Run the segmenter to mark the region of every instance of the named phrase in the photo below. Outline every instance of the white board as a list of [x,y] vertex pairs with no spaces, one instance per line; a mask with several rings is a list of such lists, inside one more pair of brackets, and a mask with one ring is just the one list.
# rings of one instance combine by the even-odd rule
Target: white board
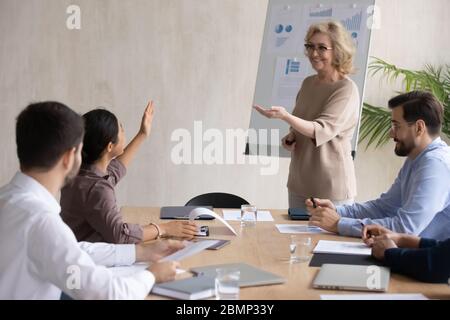
[[[269,0],[264,36],[260,56],[259,67],[253,103],[267,107],[281,105],[291,113],[295,106],[295,98],[301,86],[303,79],[315,73],[304,53],[304,40],[308,29],[311,24],[321,21],[331,19],[341,21],[352,35],[357,49],[354,62],[356,73],[350,76],[359,88],[361,100],[358,128],[355,132],[352,144],[353,155],[356,153],[360,121],[363,103],[365,81],[367,72],[368,56],[370,45],[371,29],[375,0],[341,1],[324,0],[320,2],[311,0]],[[290,155],[280,145],[280,139],[288,133],[289,127],[284,121],[267,119],[253,109],[249,128],[257,130],[264,129],[279,129],[279,137],[278,141],[259,142],[259,146],[263,150],[270,150],[276,146],[280,156],[289,157]],[[254,154],[258,147],[254,145],[247,145],[247,154]]]

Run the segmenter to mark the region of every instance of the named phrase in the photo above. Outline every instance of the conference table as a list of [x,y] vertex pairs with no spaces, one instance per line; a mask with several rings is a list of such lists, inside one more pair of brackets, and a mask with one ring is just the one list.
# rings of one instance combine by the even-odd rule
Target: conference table
[[[311,284],[320,268],[310,267],[308,262],[298,263],[289,263],[290,253],[289,249],[290,235],[280,233],[274,224],[306,224],[307,222],[294,221],[290,220],[286,210],[269,210],[274,218],[274,222],[257,222],[255,226],[241,227],[240,221],[229,221],[230,225],[234,228],[238,235],[232,235],[226,227],[217,220],[196,220],[199,225],[209,225],[211,239],[227,239],[232,240],[230,244],[218,250],[205,250],[181,261],[181,268],[187,270],[191,268],[212,265],[243,262],[284,277],[287,281],[283,284],[241,288],[240,293],[240,299],[247,300],[318,300],[322,294],[350,294],[358,292],[324,290],[314,289]],[[430,284],[417,281],[408,277],[397,274],[391,274],[391,278],[388,293],[421,293],[431,299],[450,299],[450,287],[446,284]],[[159,219],[160,208],[142,207],[123,207],[121,211],[124,217],[125,222],[145,225],[151,222],[159,223],[168,221]],[[354,241],[361,241],[360,239],[344,237],[333,234],[310,234],[313,249],[319,240]],[[160,296],[150,294],[147,299],[167,299]],[[213,209],[217,214],[222,215],[222,209]]]

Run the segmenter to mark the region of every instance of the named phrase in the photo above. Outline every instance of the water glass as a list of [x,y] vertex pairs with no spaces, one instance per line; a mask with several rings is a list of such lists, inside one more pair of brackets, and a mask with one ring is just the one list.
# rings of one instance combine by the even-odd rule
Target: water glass
[[242,205],[241,208],[241,226],[254,226],[256,225],[257,217],[257,210],[256,206],[250,205]]
[[304,262],[308,262],[311,257],[311,252],[312,244],[311,237],[305,236],[291,235],[290,244],[289,243],[290,249],[290,263]]
[[240,289],[239,287],[240,273],[239,269],[233,268],[219,268],[215,270],[217,274],[215,280],[215,290],[216,300],[239,300],[239,293]]

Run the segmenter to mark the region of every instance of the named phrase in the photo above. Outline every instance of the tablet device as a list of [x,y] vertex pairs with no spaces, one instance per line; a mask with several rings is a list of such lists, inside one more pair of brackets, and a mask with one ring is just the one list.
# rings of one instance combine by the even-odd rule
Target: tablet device
[[305,208],[289,208],[288,211],[289,216],[291,220],[296,220],[307,221],[310,219],[310,215],[309,214]]

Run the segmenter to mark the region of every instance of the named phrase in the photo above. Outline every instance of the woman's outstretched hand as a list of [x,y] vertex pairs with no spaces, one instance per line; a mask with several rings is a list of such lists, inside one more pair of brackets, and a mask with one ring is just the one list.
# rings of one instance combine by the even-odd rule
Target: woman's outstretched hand
[[259,112],[261,114],[266,117],[270,119],[279,119],[284,120],[290,115],[286,110],[284,107],[278,106],[273,106],[269,109],[265,109],[264,107],[257,105],[253,106],[253,108]]

